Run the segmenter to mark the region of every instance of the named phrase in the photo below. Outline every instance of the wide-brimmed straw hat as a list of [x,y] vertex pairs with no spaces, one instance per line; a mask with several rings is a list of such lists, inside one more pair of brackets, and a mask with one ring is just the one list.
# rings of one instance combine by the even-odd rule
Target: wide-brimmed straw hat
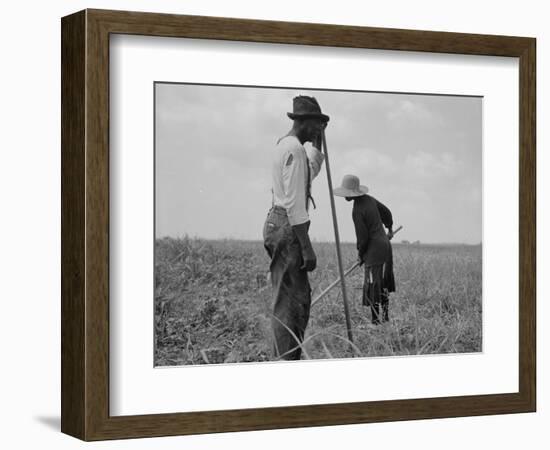
[[354,175],[345,175],[342,181],[341,186],[334,189],[332,193],[336,196],[347,197],[355,197],[365,195],[368,191],[368,186],[360,185],[360,181],[358,177]]
[[293,99],[293,112],[288,112],[287,114],[289,118],[293,119],[304,118],[316,118],[328,122],[330,118],[328,115],[322,113],[319,105],[317,101],[314,97],[306,96],[298,96]]

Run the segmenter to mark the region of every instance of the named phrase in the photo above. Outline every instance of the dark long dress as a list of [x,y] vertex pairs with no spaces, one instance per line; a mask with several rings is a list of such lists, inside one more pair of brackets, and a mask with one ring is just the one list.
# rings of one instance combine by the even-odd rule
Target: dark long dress
[[379,314],[379,305],[382,304],[383,314],[386,321],[388,316],[388,294],[395,291],[395,279],[393,271],[393,259],[392,248],[383,226],[390,228],[394,225],[391,212],[387,207],[368,194],[354,199],[354,205],[352,214],[356,232],[358,253],[364,263],[365,277],[363,292],[363,304],[372,308],[374,322],[378,322]]

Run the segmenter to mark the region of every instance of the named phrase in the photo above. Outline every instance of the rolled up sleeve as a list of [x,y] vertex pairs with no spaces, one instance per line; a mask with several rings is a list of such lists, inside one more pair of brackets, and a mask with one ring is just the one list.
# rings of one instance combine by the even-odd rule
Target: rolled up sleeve
[[319,173],[321,169],[324,160],[324,156],[322,152],[318,149],[313,146],[306,150],[308,161],[309,159],[311,179],[313,180]]

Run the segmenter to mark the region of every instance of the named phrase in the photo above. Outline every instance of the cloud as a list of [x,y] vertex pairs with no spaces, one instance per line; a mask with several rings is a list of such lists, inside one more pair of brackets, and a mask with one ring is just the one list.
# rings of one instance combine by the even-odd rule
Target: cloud
[[436,177],[448,177],[456,175],[461,169],[461,162],[459,162],[454,154],[446,152],[439,154],[429,153],[425,151],[417,151],[409,154],[408,153],[405,159],[405,170],[409,171],[417,177],[431,178]]
[[393,175],[399,167],[391,156],[379,150],[368,148],[354,148],[349,150],[341,151],[330,159],[334,160],[333,167],[333,171],[337,174],[354,174],[360,177],[363,175],[370,175],[374,173],[383,173],[387,175]]
[[395,122],[411,121],[418,122],[428,122],[439,121],[439,117],[432,112],[427,106],[427,105],[418,101],[414,101],[410,99],[405,99],[398,102],[396,107],[388,112],[387,116],[390,121]]
[[[481,103],[480,99],[400,94],[320,91],[165,84],[157,86],[156,120],[157,130],[156,141],[157,197],[157,232],[175,236],[187,232],[206,237],[236,237],[259,239],[265,214],[271,203],[271,155],[277,139],[289,130],[291,122],[285,114],[292,109],[292,98],[299,94],[310,94],[318,99],[323,110],[331,116],[327,133],[333,184],[338,186],[346,173],[356,174],[372,193],[391,208],[397,220],[407,225],[403,239],[430,241],[466,241],[479,242],[481,205]],[[332,239],[332,223],[324,168],[313,188],[318,209],[312,213],[312,238]],[[351,241],[355,239],[348,204],[338,203],[343,240]],[[453,235],[445,224],[453,221]]]

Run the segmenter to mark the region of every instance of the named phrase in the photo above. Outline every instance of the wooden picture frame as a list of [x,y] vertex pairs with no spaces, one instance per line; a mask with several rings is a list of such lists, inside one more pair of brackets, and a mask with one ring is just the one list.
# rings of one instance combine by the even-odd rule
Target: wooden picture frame
[[[535,60],[536,39],[530,38],[298,23],[99,10],[87,10],[62,18],[62,399],[61,431],[84,440],[96,440],[331,425],[526,412],[536,411],[536,261]],[[520,169],[519,208],[519,391],[514,393],[281,407],[253,409],[125,416],[109,416],[109,36],[116,33],[140,35],[375,49],[515,57],[519,58],[519,165]]]

